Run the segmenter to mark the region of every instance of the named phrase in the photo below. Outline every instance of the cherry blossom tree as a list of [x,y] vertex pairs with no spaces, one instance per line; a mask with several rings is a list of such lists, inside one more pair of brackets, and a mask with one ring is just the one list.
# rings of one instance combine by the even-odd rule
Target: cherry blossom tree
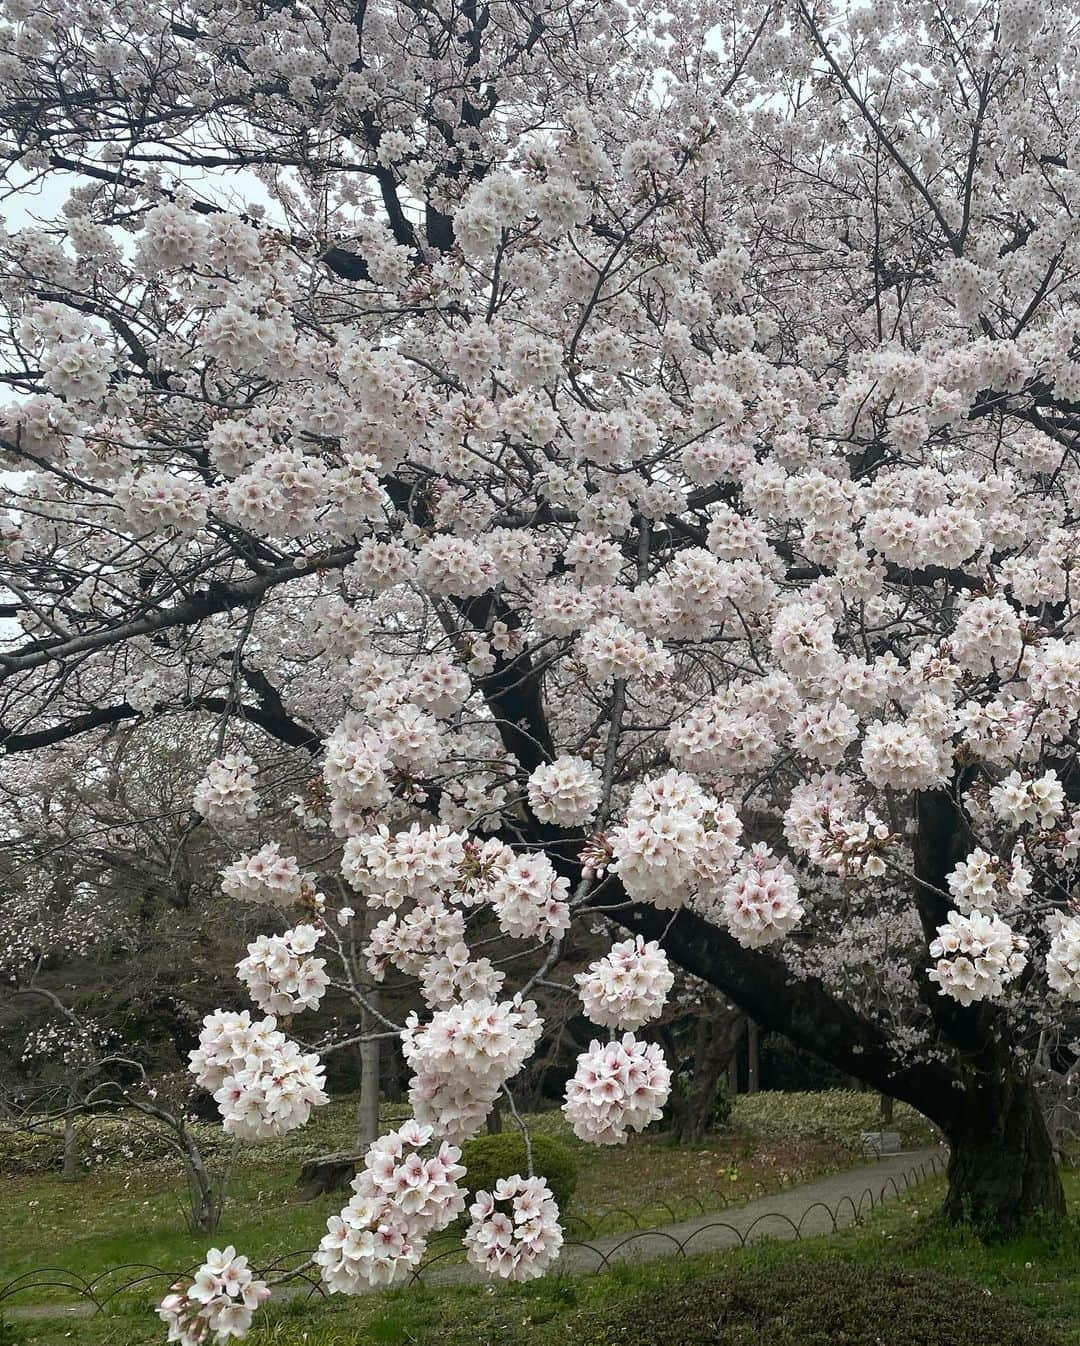
[[[320,783],[303,806],[341,845],[354,906],[337,901],[318,862],[267,831],[224,870],[228,899],[281,905],[293,952],[370,907],[369,958],[419,971],[424,1005],[402,1026],[416,1121],[378,1143],[318,1258],[333,1288],[389,1279],[460,1212],[456,1141],[477,1128],[541,1038],[534,993],[553,982],[575,921],[603,917],[646,942],[589,974],[584,998],[603,1032],[581,1059],[565,1107],[581,1135],[616,1143],[664,1106],[669,1071],[643,1025],[663,995],[660,953],[716,987],[759,1022],[933,1117],[951,1144],[948,1212],[1000,1227],[1065,1204],[1034,1087],[1033,1046],[1052,1032],[1062,1067],[1076,1050],[1080,923],[1071,888],[1080,845],[1080,648],[1073,623],[1080,397],[1075,300],[1078,6],[1015,0],[833,6],[804,0],[626,3],[371,0],[356,7],[204,0],[167,6],[5,0],[2,62],[7,194],[4,448],[13,471],[0,543],[11,633],[0,656],[0,718],[8,758],[86,740],[141,715],[215,716],[219,735],[195,808],[258,828],[259,783],[243,746],[255,732],[308,755]],[[196,1064],[240,1134],[294,1125],[322,1101],[321,1065],[274,1021],[225,1008],[208,1021]],[[473,1206],[469,1257],[503,1276],[536,1274],[558,1251],[558,1226],[541,1183],[511,1173]],[[175,1340],[243,1330],[257,1294],[225,1249],[169,1309]],[[471,945],[485,929],[522,942],[532,961],[486,968]],[[632,1030],[609,1002],[625,974]]]

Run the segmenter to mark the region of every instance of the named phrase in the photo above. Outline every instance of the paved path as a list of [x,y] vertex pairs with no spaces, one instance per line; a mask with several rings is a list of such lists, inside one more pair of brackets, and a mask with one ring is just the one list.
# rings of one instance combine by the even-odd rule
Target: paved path
[[[592,1272],[617,1262],[646,1261],[683,1252],[693,1255],[735,1247],[768,1238],[789,1240],[830,1233],[846,1227],[901,1192],[945,1168],[946,1152],[940,1148],[916,1150],[889,1156],[722,1211],[645,1231],[568,1241],[557,1264],[560,1274]],[[442,1267],[434,1264],[422,1277],[425,1285],[464,1283],[483,1279],[473,1267],[459,1263]]]
[[940,1149],[924,1149],[875,1159],[861,1165],[721,1212],[706,1215],[638,1234],[615,1235],[568,1247],[560,1261],[570,1270],[594,1271],[602,1261],[648,1260],[681,1251],[694,1254],[720,1250],[766,1238],[791,1239],[831,1233],[848,1226],[900,1192],[944,1168],[945,1152]]
[[[830,1233],[849,1226],[894,1196],[944,1168],[945,1151],[937,1148],[910,1151],[865,1162],[859,1166],[723,1211],[653,1229],[567,1242],[557,1265],[561,1274],[590,1273],[614,1263],[651,1260],[678,1253],[699,1254],[743,1245],[763,1239],[794,1239]],[[90,1302],[32,1304],[16,1298],[0,1305],[9,1320],[81,1318],[96,1311]],[[476,1283],[484,1279],[476,1269],[465,1263],[448,1259],[446,1264],[435,1263],[421,1274],[425,1285]],[[274,1298],[289,1297],[291,1288],[281,1287]],[[300,1285],[292,1293],[306,1292],[309,1287]]]

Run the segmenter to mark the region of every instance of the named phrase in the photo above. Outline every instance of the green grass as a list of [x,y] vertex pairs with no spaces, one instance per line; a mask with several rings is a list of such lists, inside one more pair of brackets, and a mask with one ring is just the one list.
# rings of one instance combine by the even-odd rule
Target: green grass
[[[249,1338],[250,1346],[501,1346],[518,1346],[525,1336],[532,1346],[615,1346],[617,1328],[637,1302],[679,1305],[710,1279],[753,1274],[762,1286],[797,1272],[806,1280],[828,1283],[836,1259],[872,1268],[933,1269],[981,1286],[988,1303],[999,1298],[1028,1312],[1055,1346],[1080,1346],[1080,1226],[1073,1222],[1053,1237],[1035,1230],[1011,1242],[985,1247],[963,1231],[943,1231],[932,1218],[944,1190],[938,1178],[890,1203],[863,1226],[800,1244],[774,1243],[692,1259],[668,1259],[643,1266],[623,1265],[601,1276],[553,1277],[522,1286],[423,1288],[388,1291],[354,1300],[307,1301],[296,1299],[270,1306]],[[81,1346],[148,1346],[163,1339],[146,1303],[127,1302],[110,1314],[77,1321],[16,1321],[10,1343],[0,1333],[0,1346],[58,1346],[75,1341]],[[1080,1178],[1066,1174],[1066,1189],[1074,1206],[1080,1204]],[[944,1340],[914,1340],[910,1346],[953,1346]],[[982,1302],[968,1294],[965,1303]]]
[[[160,1160],[133,1165],[117,1162],[98,1164],[72,1182],[54,1172],[4,1177],[5,1202],[0,1203],[0,1286],[13,1277],[44,1266],[61,1266],[87,1279],[128,1262],[148,1263],[177,1273],[201,1261],[206,1246],[233,1243],[259,1265],[286,1253],[312,1249],[322,1235],[328,1215],[340,1209],[348,1193],[336,1192],[305,1203],[294,1186],[300,1165],[308,1156],[345,1147],[354,1112],[348,1100],[322,1109],[315,1141],[253,1146],[235,1171],[222,1223],[212,1237],[187,1232],[183,1213],[184,1183],[178,1166]],[[565,1221],[572,1235],[580,1238],[663,1224],[743,1202],[848,1166],[852,1161],[849,1146],[807,1135],[796,1139],[765,1138],[742,1126],[710,1136],[699,1146],[673,1146],[661,1131],[632,1137],[625,1147],[594,1147],[576,1140],[558,1111],[528,1118],[531,1131],[556,1137],[572,1149],[579,1164],[577,1188]],[[52,1289],[40,1293],[41,1300],[63,1298],[63,1291]]]
[[[234,1175],[223,1221],[213,1237],[189,1234],[182,1215],[183,1181],[179,1167],[161,1158],[130,1164],[114,1153],[115,1135],[104,1135],[98,1152],[109,1156],[71,1183],[52,1170],[4,1177],[5,1202],[0,1203],[0,1286],[14,1276],[46,1266],[61,1266],[87,1279],[128,1263],[150,1264],[174,1273],[199,1263],[207,1246],[233,1243],[258,1266],[287,1253],[312,1250],[346,1194],[339,1191],[305,1203],[294,1186],[303,1159],[350,1146],[355,1114],[354,1100],[343,1099],[317,1112],[312,1126],[286,1140],[250,1147]],[[828,1095],[759,1095],[737,1101],[731,1129],[694,1146],[674,1146],[661,1131],[632,1137],[626,1147],[590,1147],[574,1138],[558,1110],[527,1118],[532,1132],[556,1137],[572,1149],[579,1164],[577,1189],[564,1221],[570,1238],[588,1238],[636,1227],[648,1228],[727,1207],[851,1165],[861,1130],[875,1126],[877,1097],[839,1091]],[[379,1296],[370,1308],[337,1299],[313,1312],[294,1302],[273,1309],[256,1343],[304,1343],[313,1346],[350,1346],[351,1342],[444,1341],[430,1332],[443,1329],[442,1297],[419,1290],[406,1298]],[[108,1318],[33,1325],[31,1340],[120,1343],[156,1340],[154,1323],[146,1336],[144,1294],[134,1305],[117,1302]],[[558,1279],[510,1293],[522,1296],[522,1313],[557,1318],[555,1304],[592,1294]],[[927,1126],[913,1114],[897,1117],[908,1141],[921,1144],[931,1137]],[[70,1291],[42,1287],[20,1302],[71,1302]],[[406,1112],[387,1108],[384,1124],[397,1124]],[[221,1133],[208,1126],[205,1134],[212,1146]],[[496,1302],[485,1294],[470,1312]],[[0,1166],[6,1152],[0,1135]],[[1,1328],[0,1346],[10,1346]]]
[[[126,1172],[108,1167],[93,1170],[71,1183],[54,1174],[4,1179],[5,1200],[0,1207],[0,1285],[18,1274],[44,1266],[61,1266],[88,1278],[127,1262],[149,1263],[178,1271],[198,1262],[207,1244],[235,1243],[256,1265],[288,1252],[313,1248],[323,1233],[327,1217],[340,1208],[349,1193],[340,1191],[303,1202],[295,1187],[299,1164],[250,1160],[235,1172],[223,1219],[213,1237],[188,1233],[182,1213],[183,1183],[175,1171],[163,1173],[145,1165]],[[749,1138],[735,1134],[713,1137],[703,1146],[673,1147],[660,1135],[635,1136],[624,1149],[591,1149],[580,1169],[577,1192],[567,1217],[579,1237],[665,1223],[748,1199],[846,1166],[847,1154],[814,1142],[756,1144]]]

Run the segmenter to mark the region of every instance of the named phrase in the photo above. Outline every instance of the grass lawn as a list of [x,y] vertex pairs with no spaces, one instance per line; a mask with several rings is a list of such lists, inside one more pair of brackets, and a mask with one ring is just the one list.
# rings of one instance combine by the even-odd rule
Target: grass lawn
[[[555,1276],[523,1286],[399,1289],[353,1300],[289,1301],[267,1309],[247,1341],[255,1346],[518,1346],[526,1335],[532,1346],[612,1346],[625,1340],[627,1310],[641,1304],[682,1306],[699,1286],[741,1276],[765,1287],[797,1272],[806,1283],[828,1284],[836,1275],[836,1259],[864,1268],[872,1286],[881,1273],[927,1268],[957,1276],[979,1287],[968,1294],[964,1309],[973,1332],[984,1304],[1000,1312],[1015,1304],[1033,1317],[1031,1341],[1080,1346],[1080,1227],[1074,1222],[1053,1239],[1036,1234],[988,1249],[961,1232],[936,1231],[931,1218],[944,1190],[938,1178],[888,1205],[863,1226],[800,1244],[763,1244],[746,1250],[618,1268],[603,1275],[570,1279]],[[16,1322],[0,1338],[2,1346],[81,1344],[88,1346],[145,1346],[163,1339],[145,1303],[128,1302],[109,1314],[86,1320]],[[1073,1206],[1080,1204],[1080,1178],[1066,1174],[1066,1187]],[[948,1336],[948,1344],[970,1341],[993,1346],[994,1337]],[[942,1346],[942,1341],[913,1339],[910,1346]],[[724,1343],[723,1334],[701,1339]]]
[[[0,1214],[0,1286],[15,1275],[44,1266],[61,1266],[88,1278],[125,1263],[139,1261],[179,1272],[200,1261],[207,1244],[236,1244],[257,1266],[286,1253],[313,1249],[324,1231],[327,1217],[343,1205],[349,1192],[339,1191],[305,1202],[294,1187],[299,1165],[253,1158],[237,1167],[221,1226],[212,1237],[187,1232],[182,1211],[183,1183],[176,1171],[167,1174],[145,1165],[127,1171],[105,1167],[70,1182],[54,1174],[6,1178]],[[755,1142],[742,1134],[715,1134],[703,1146],[674,1147],[661,1135],[639,1135],[618,1149],[590,1148],[582,1158],[577,1190],[566,1221],[578,1238],[667,1223],[768,1193],[851,1164],[851,1154],[831,1144],[812,1140]],[[41,1298],[60,1297],[57,1290]]]
[[[116,1138],[103,1130],[97,1152],[106,1157],[72,1182],[53,1172],[17,1172],[27,1154],[9,1150],[0,1211],[0,1287],[15,1276],[44,1267],[62,1267],[88,1280],[127,1263],[147,1264],[178,1274],[199,1263],[207,1246],[234,1243],[258,1267],[290,1253],[309,1253],[324,1232],[326,1218],[345,1202],[344,1191],[303,1202],[294,1186],[301,1162],[312,1155],[349,1147],[355,1106],[348,1098],[319,1111],[316,1125],[285,1140],[249,1148],[234,1175],[223,1221],[214,1236],[190,1235],[183,1220],[183,1174],[164,1158],[133,1163],[114,1152]],[[576,1141],[558,1110],[528,1118],[531,1130],[555,1136],[574,1150],[579,1164],[577,1191],[564,1221],[570,1237],[586,1239],[635,1227],[648,1228],[736,1204],[858,1163],[858,1131],[875,1126],[876,1096],[835,1091],[820,1095],[761,1095],[738,1100],[731,1127],[698,1146],[675,1146],[659,1131],[632,1137],[625,1147],[594,1147]],[[308,1307],[296,1301],[276,1307],[255,1342],[343,1346],[356,1342],[483,1342],[495,1324],[469,1325],[471,1315],[493,1312],[556,1318],[556,1305],[588,1302],[596,1291],[556,1278],[536,1288],[489,1293],[464,1290],[446,1302],[467,1306],[446,1316],[443,1293],[417,1290],[406,1296],[381,1295],[361,1304],[340,1299]],[[14,1324],[14,1341],[130,1343],[159,1340],[156,1322],[146,1319],[146,1292],[114,1305],[106,1318]],[[914,1112],[898,1110],[897,1122],[912,1146],[930,1141],[930,1131]],[[15,1303],[73,1302],[68,1290],[41,1287]],[[219,1130],[207,1127],[208,1149],[219,1141]],[[387,1127],[403,1119],[401,1109],[386,1114]],[[604,1284],[623,1285],[622,1273],[602,1279]],[[5,1165],[4,1137],[0,1133],[0,1172]],[[446,1337],[459,1317],[462,1335]],[[4,1330],[0,1327],[0,1346],[10,1346]]]
[[[258,1267],[289,1253],[313,1250],[324,1231],[327,1216],[341,1208],[348,1192],[335,1192],[309,1202],[301,1200],[294,1183],[304,1158],[349,1147],[355,1103],[345,1098],[317,1111],[311,1126],[284,1141],[250,1147],[234,1174],[223,1220],[213,1237],[188,1234],[183,1215],[184,1184],[180,1169],[164,1160],[131,1164],[116,1156],[92,1167],[76,1181],[66,1181],[52,1171],[3,1177],[4,1202],[0,1203],[0,1287],[15,1275],[47,1266],[60,1266],[89,1279],[125,1263],[147,1263],[178,1273],[200,1262],[206,1246],[233,1243]],[[675,1146],[659,1131],[632,1136],[625,1147],[595,1147],[576,1140],[558,1110],[527,1118],[532,1131],[552,1135],[575,1151],[579,1167],[576,1194],[564,1221],[572,1237],[587,1238],[633,1228],[648,1228],[724,1208],[857,1163],[858,1132],[873,1123],[877,1101],[874,1095],[835,1091],[819,1095],[757,1095],[738,1100],[731,1129],[711,1135],[701,1146]],[[927,1143],[930,1131],[908,1108],[898,1116],[912,1144]],[[219,1128],[207,1128],[207,1142],[220,1144]],[[400,1109],[385,1118],[388,1127],[406,1116]],[[42,1291],[39,1299],[64,1298],[61,1290]],[[112,1142],[105,1130],[100,1154]]]

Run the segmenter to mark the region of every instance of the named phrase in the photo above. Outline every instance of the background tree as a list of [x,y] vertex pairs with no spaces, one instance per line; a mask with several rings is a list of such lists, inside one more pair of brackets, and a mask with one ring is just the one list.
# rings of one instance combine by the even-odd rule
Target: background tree
[[76,1014],[53,993],[38,987],[15,992],[18,1001],[43,1001],[51,1013],[22,1037],[23,1061],[35,1063],[35,1074],[29,1082],[9,1074],[0,1093],[0,1114],[8,1126],[29,1134],[47,1133],[61,1123],[64,1134],[62,1175],[70,1180],[80,1175],[80,1162],[78,1122],[122,1115],[125,1134],[132,1138],[131,1152],[148,1140],[181,1160],[190,1199],[184,1215],[191,1231],[211,1235],[217,1228],[225,1207],[228,1185],[240,1144],[234,1142],[229,1160],[218,1170],[207,1162],[189,1125],[185,1098],[170,1099],[152,1084],[142,1063],[121,1053],[109,1041],[109,1036],[99,1025]]

